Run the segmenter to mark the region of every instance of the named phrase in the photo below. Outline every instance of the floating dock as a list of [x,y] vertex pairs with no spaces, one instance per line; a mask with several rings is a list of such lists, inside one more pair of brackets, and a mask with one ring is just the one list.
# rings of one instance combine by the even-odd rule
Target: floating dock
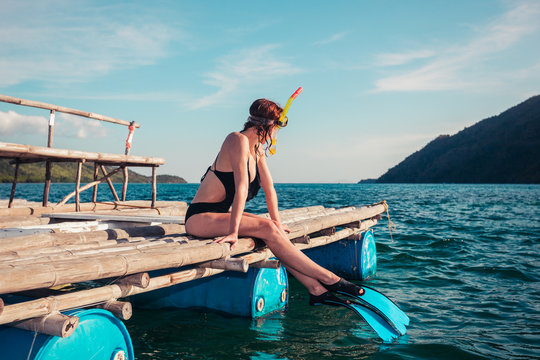
[[[109,311],[119,319],[128,320],[132,312],[132,304],[146,308],[203,308],[235,315],[257,318],[286,307],[288,300],[288,283],[286,271],[263,243],[253,238],[241,238],[233,250],[226,244],[219,244],[210,239],[193,238],[185,233],[183,222],[186,204],[158,202],[155,209],[140,209],[141,201],[135,210],[127,203],[109,205],[113,209],[75,212],[57,212],[25,216],[27,225],[14,228],[9,216],[3,216],[0,221],[0,281],[0,324],[9,326],[0,327],[0,346],[12,344],[11,336],[22,337],[19,344],[27,344],[38,332],[43,338],[42,346],[58,348],[62,338],[71,337],[90,315],[91,320],[82,331],[100,334],[100,326],[113,327],[112,333],[124,334],[125,330],[115,321],[111,321],[102,311]],[[370,229],[387,208],[385,202],[371,206],[336,209],[317,206],[280,211],[281,220],[291,228],[289,238],[294,244],[322,265],[348,278],[364,279],[373,276],[376,269],[375,243]],[[30,349],[21,345],[21,358],[26,358]],[[130,342],[126,342],[123,354],[130,358]],[[113,354],[118,347],[116,342],[108,353]],[[102,312],[83,312],[97,308]],[[75,343],[67,340],[64,346]],[[56,346],[49,345],[53,338]]]
[[[0,348],[8,359],[56,359],[75,354],[82,359],[135,359],[129,334],[121,321],[131,318],[134,306],[144,308],[202,308],[234,315],[258,318],[287,307],[288,301],[288,273],[261,240],[241,237],[233,250],[229,244],[218,244],[212,239],[195,238],[185,233],[184,216],[188,205],[184,202],[156,201],[155,168],[164,163],[164,159],[130,156],[128,145],[124,155],[78,152],[70,150],[52,149],[50,140],[48,148],[0,142],[0,157],[12,158],[16,168],[11,195],[6,208],[0,209]],[[280,211],[280,218],[292,231],[287,235],[292,243],[321,265],[349,279],[368,279],[376,273],[376,246],[371,228],[388,208],[385,202],[360,207],[330,208],[315,206]],[[103,164],[119,166],[115,171],[124,170],[123,199],[127,188],[127,166],[153,166],[152,201],[121,201],[114,190]],[[47,162],[43,204],[26,204],[14,199],[18,164],[31,161]],[[78,161],[75,191],[55,205],[49,205],[50,164],[57,161]],[[60,111],[130,126],[127,145],[136,124],[76,110],[0,95],[0,101],[50,110],[54,125],[54,111]],[[97,183],[108,181],[115,201],[96,203]],[[81,164],[87,161],[95,162],[94,181],[84,186],[80,184]],[[79,203],[79,193],[94,187],[92,203]],[[104,176],[99,180],[97,174],[100,167]],[[73,196],[76,203],[68,203]]]

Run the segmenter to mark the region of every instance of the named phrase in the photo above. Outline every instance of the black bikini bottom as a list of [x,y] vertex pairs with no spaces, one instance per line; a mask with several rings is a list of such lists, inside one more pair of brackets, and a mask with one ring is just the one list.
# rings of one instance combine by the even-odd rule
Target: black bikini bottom
[[191,203],[186,213],[185,218],[185,223],[192,216],[196,214],[203,213],[226,213],[229,211],[230,205],[223,202],[212,203],[206,202],[200,202],[196,203]]

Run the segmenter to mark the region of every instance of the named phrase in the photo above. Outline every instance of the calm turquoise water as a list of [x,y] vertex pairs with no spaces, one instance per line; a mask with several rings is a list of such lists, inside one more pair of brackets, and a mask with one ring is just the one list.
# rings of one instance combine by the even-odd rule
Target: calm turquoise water
[[[307,292],[295,281],[291,280],[290,306],[287,311],[256,321],[217,314],[188,311],[153,311],[137,310],[126,324],[132,336],[138,359],[403,359],[518,359],[540,358],[540,185],[468,185],[304,184],[277,184],[281,209],[319,204],[329,207],[368,204],[382,200],[388,200],[393,221],[398,227],[392,243],[384,220],[375,228],[378,250],[378,274],[370,284],[394,299],[411,318],[408,334],[393,344],[382,344],[372,332],[352,314],[343,309],[309,306]],[[197,184],[159,184],[158,188],[159,200],[192,200]],[[39,201],[43,185],[20,184],[16,196]],[[150,185],[134,184],[129,186],[131,199],[150,198]],[[57,201],[74,187],[68,184],[53,184],[51,199]],[[265,212],[264,196],[260,195],[248,204],[248,211]],[[0,198],[7,198],[11,187],[7,184],[0,184]]]

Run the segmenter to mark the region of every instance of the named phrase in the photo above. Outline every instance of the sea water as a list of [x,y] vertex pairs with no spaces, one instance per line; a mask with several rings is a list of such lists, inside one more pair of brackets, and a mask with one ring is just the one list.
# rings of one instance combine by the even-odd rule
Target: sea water
[[[397,226],[391,239],[385,218],[374,227],[378,256],[378,273],[369,284],[393,299],[412,318],[407,334],[391,344],[383,344],[361,319],[347,309],[328,307],[309,307],[307,291],[290,276],[290,297],[288,309],[262,319],[254,320],[210,312],[187,310],[136,310],[132,319],[126,322],[134,344],[137,359],[484,359],[521,359],[540,358],[540,185],[380,184],[276,184],[280,209],[317,205],[332,207],[369,204],[383,200],[388,201],[391,219]],[[158,200],[191,200],[198,184],[158,184]],[[43,184],[18,184],[16,197],[40,202]],[[149,184],[129,184],[128,199],[149,199],[152,191]],[[73,184],[52,184],[50,200],[57,201],[73,189]],[[264,195],[260,194],[246,206],[249,212],[266,212]],[[0,184],[0,199],[9,198],[10,184]],[[100,188],[100,200],[110,200],[106,186]],[[91,193],[83,193],[82,201],[89,201]]]

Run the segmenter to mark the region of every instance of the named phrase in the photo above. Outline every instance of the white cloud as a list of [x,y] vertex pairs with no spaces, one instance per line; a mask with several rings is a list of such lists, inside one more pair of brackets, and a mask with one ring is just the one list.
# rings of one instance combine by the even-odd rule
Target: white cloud
[[61,1],[41,3],[23,4],[8,1],[7,7],[3,7],[2,21],[0,25],[0,87],[15,85],[28,80],[50,82],[79,82],[103,75],[113,70],[152,64],[167,55],[168,45],[178,35],[176,31],[170,29],[156,21],[138,16],[131,18],[129,22],[111,22],[110,13],[121,9],[112,9],[104,5],[100,7],[94,3],[73,5],[71,2],[65,3]]
[[[7,112],[0,111],[0,136],[6,137],[23,134],[28,135],[32,134],[45,135],[48,133],[48,118],[41,116],[33,116],[20,114],[11,110]],[[101,122],[95,120],[83,118],[67,114],[57,113],[57,120],[55,126],[55,136],[84,139],[89,137],[96,138],[106,136],[107,130]]]
[[107,134],[107,130],[100,121],[80,117],[68,114],[61,113],[59,116],[63,121],[59,122],[57,135],[65,137],[75,137],[80,139],[105,137]]
[[226,98],[232,96],[239,87],[287,75],[291,75],[300,72],[300,69],[287,62],[281,57],[276,56],[278,46],[272,44],[258,47],[245,49],[229,54],[218,59],[218,63],[215,69],[205,75],[206,79],[204,82],[217,88],[217,91],[209,95],[205,96],[186,105],[194,109],[200,108],[212,105],[222,101]]
[[377,56],[390,62],[386,65],[401,65],[411,60],[415,59],[414,55],[423,54],[432,58],[426,65],[377,80],[375,84],[375,92],[396,91],[439,90],[486,87],[493,86],[493,77],[502,78],[500,71],[495,75],[488,74],[485,66],[489,60],[510,48],[527,35],[537,32],[540,27],[540,3],[536,2],[521,3],[486,26],[477,30],[478,35],[467,43],[450,46],[438,52],[425,50],[416,53],[409,51],[402,54],[384,54]]
[[402,65],[411,61],[419,59],[423,59],[433,57],[435,54],[435,52],[431,50],[420,50],[418,51],[413,51],[405,53],[393,53],[381,54],[377,56],[377,65],[382,66],[391,66]]
[[315,42],[315,45],[324,45],[338,41],[346,36],[349,32],[347,31],[343,32],[337,33],[327,38],[323,39]]
[[7,112],[0,111],[0,136],[10,136],[14,134],[48,134],[48,120],[42,116],[31,116],[19,114],[11,110]]

